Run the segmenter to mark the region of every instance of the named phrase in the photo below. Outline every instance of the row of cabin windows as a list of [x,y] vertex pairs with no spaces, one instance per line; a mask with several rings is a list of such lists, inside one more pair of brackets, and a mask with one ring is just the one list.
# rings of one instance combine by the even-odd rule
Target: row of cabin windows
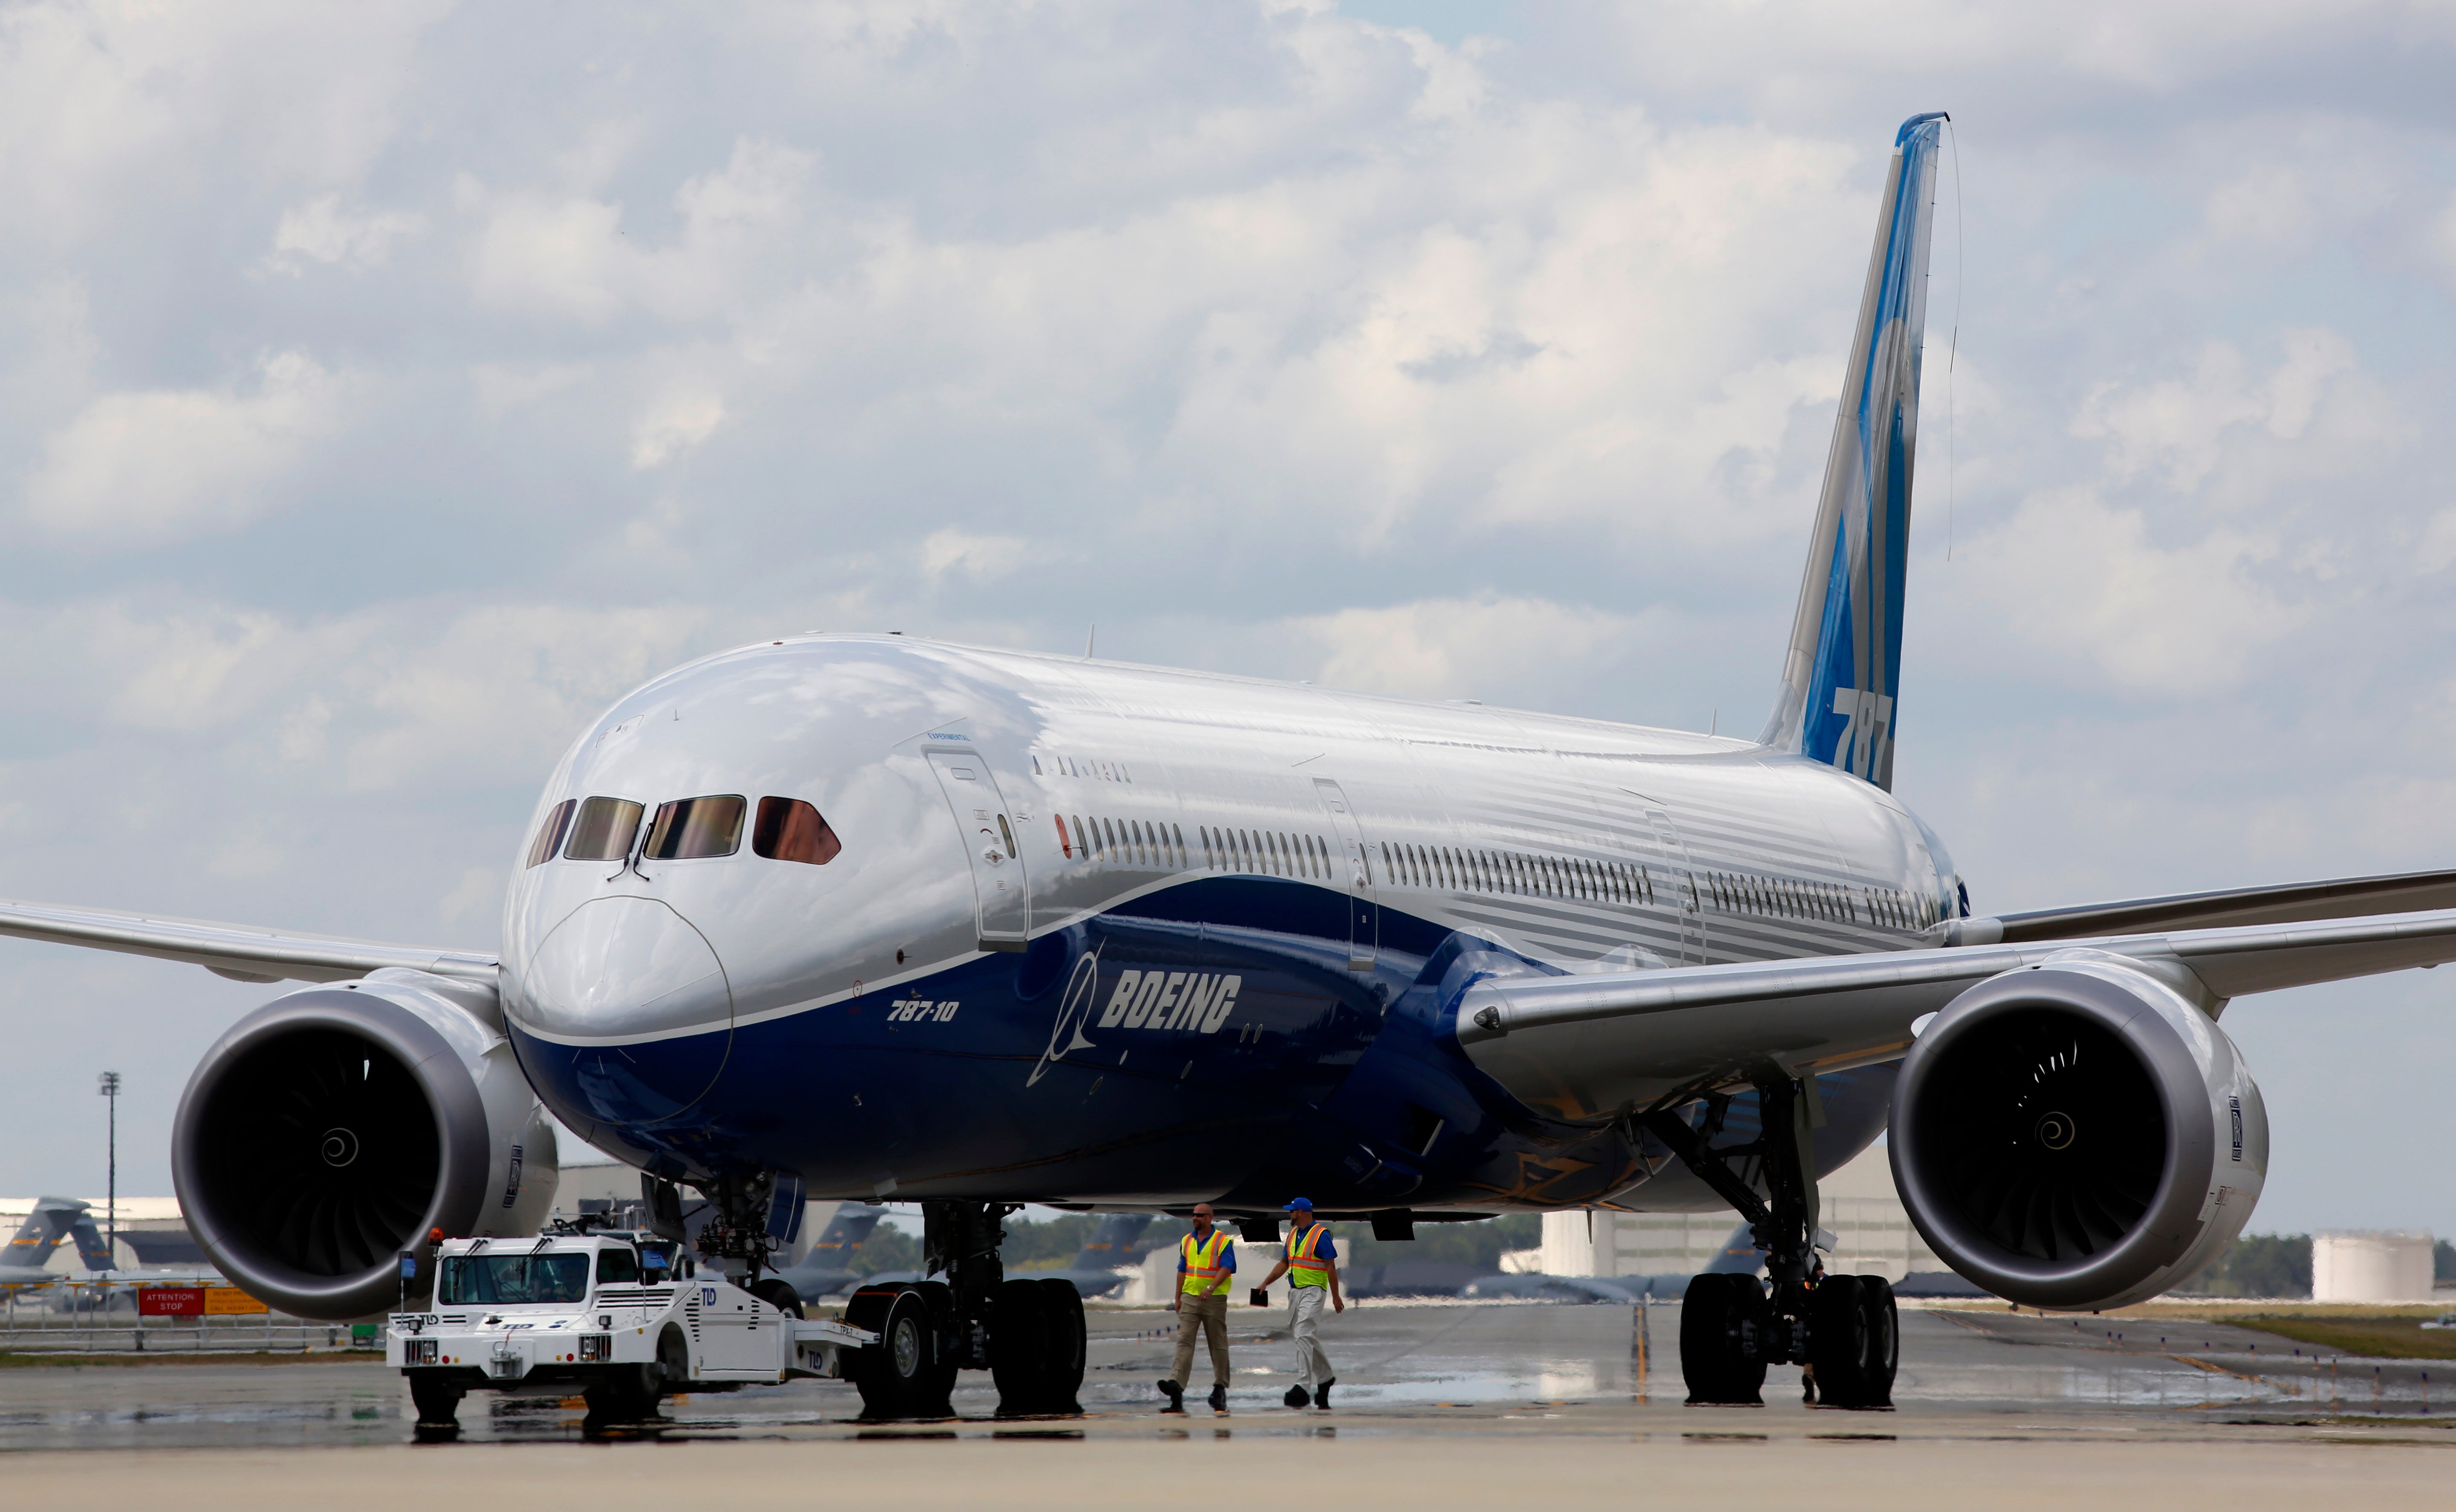
[[[1070,859],[1115,860],[1120,864],[1190,869],[1193,862],[1181,826],[1131,819],[1057,815],[1054,818],[1062,854]],[[1202,849],[1202,866],[1208,869],[1328,880],[1332,873],[1329,849],[1318,836],[1198,827],[1194,840]]]
[[[648,811],[644,804],[620,798],[596,796],[558,803],[540,827],[527,854],[526,865],[533,868],[556,857],[579,861],[620,862],[629,859]],[[665,861],[731,856],[739,849],[749,804],[743,795],[713,795],[663,802],[649,821],[640,859]],[[823,866],[840,854],[843,845],[816,807],[801,800],[771,796],[760,799],[751,829],[752,851],[763,858]]]
[[1054,815],[1062,853],[1070,859],[1115,859],[1121,864],[1185,868],[1189,866],[1181,827],[1150,821],[1074,817],[1071,826],[1066,815]]
[[[1402,885],[1500,894],[1532,895],[1630,905],[1653,905],[1657,884],[1647,866],[1587,859],[1384,842],[1379,847],[1386,877]],[[1918,901],[1905,892],[1847,889],[1832,884],[1708,872],[1708,889],[1725,910],[1918,929],[1928,924]],[[1334,875],[1331,848],[1320,836],[1198,826],[1197,835],[1207,869],[1327,880]],[[1183,830],[1175,824],[1054,815],[1062,853],[1071,859],[1117,859],[1120,864],[1188,868],[1190,861]],[[1865,918],[1854,905],[1864,900]]]
[[1930,923],[1926,902],[1908,893],[1886,889],[1853,889],[1834,884],[1783,878],[1709,872],[1709,890],[1717,907],[1729,911],[1747,911],[1780,917],[1809,918],[1909,930],[1923,929]]
[[1386,842],[1381,846],[1385,871],[1400,884],[1465,891],[1540,896],[1627,905],[1651,905],[1655,900],[1655,885],[1647,867],[1582,858]]
[[1198,831],[1204,846],[1206,866],[1215,870],[1239,871],[1326,880],[1333,876],[1331,853],[1326,844],[1316,835],[1204,827]]
[[[1536,895],[1636,905],[1655,902],[1655,884],[1644,866],[1533,854],[1385,843],[1380,847],[1385,876],[1401,884],[1504,894]],[[1329,881],[1336,875],[1332,847],[1320,835],[1197,826],[1197,836],[1207,869]],[[1187,867],[1189,859],[1180,827],[1141,821],[1054,816],[1063,855],[1095,860],[1114,855],[1126,864]]]

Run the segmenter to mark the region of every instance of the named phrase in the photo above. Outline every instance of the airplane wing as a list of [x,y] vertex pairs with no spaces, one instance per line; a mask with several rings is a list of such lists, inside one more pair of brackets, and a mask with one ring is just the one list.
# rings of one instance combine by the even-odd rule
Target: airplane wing
[[499,959],[491,953],[386,944],[338,937],[285,934],[243,926],[0,900],[0,934],[149,956],[198,965],[234,981],[269,982],[287,979],[319,982],[355,979],[381,968],[405,968],[494,986]]
[[1878,953],[1603,974],[1486,979],[1470,986],[1460,999],[1457,1036],[1471,1060],[1523,1100],[1566,1119],[1593,1120],[1699,1089],[1771,1061],[1799,1076],[1887,1061],[1908,1052],[1914,1022],[1982,980],[2082,948],[2122,957],[2214,1010],[2233,996],[2456,961],[2456,909],[2313,923],[2277,924],[2025,943],[1978,944]]
[[[1995,919],[2003,941],[2016,943],[2138,933],[2158,930],[2317,921],[2456,908],[2456,871],[2442,870],[2343,879],[2103,903],[2000,915]],[[1957,921],[1967,927],[1984,922]]]

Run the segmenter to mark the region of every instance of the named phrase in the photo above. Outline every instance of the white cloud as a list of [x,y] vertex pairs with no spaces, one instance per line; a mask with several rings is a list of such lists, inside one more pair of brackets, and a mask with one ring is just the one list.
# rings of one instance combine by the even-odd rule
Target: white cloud
[[686,178],[671,196],[680,235],[657,244],[626,228],[624,205],[589,193],[523,189],[492,191],[472,175],[462,174],[454,188],[457,205],[481,220],[470,259],[470,288],[481,304],[505,312],[595,327],[630,309],[646,310],[667,319],[698,318],[738,308],[762,281],[752,277],[764,255],[778,250],[773,239],[796,223],[802,189],[815,160],[811,153],[780,144],[747,137],[735,140],[724,168]]
[[925,577],[934,581],[955,572],[973,582],[982,582],[1005,576],[1031,562],[1035,554],[1032,543],[1020,537],[972,533],[952,526],[939,529],[923,540],[918,548],[919,566]]
[[486,922],[500,912],[506,893],[505,875],[501,866],[481,866],[464,869],[458,883],[437,902],[437,915],[446,926]]
[[2202,349],[2188,379],[2167,379],[2139,388],[2112,382],[2098,384],[2086,398],[2071,427],[2074,436],[2108,441],[2112,475],[2120,480],[2157,469],[2169,488],[2188,494],[2201,486],[2216,470],[2233,432],[2257,431],[2284,441],[2302,439],[2341,378],[2360,369],[2351,344],[2334,330],[2299,327],[2282,333],[2282,358],[2265,377],[2255,376],[2241,351],[2229,342],[2211,342]]
[[2413,553],[2412,560],[2415,569],[2423,574],[2438,573],[2456,562],[2456,506],[2440,511],[2431,517]]
[[415,213],[343,209],[338,194],[327,194],[285,212],[276,228],[273,248],[263,263],[267,270],[295,277],[300,276],[309,262],[340,265],[358,273],[381,266],[389,259],[393,243],[401,237],[424,235],[426,218]]
[[280,869],[288,859],[286,851],[258,829],[249,828],[233,835],[217,848],[207,865],[207,869],[215,876],[236,880],[262,878]]
[[1534,662],[1577,664],[1627,647],[1637,623],[1627,616],[1532,598],[1490,595],[1468,599],[1429,600],[1383,608],[1354,608],[1294,620],[1289,627],[1314,647],[1319,683],[1364,691],[1429,698],[1467,697],[1485,692]]
[[623,245],[618,229],[622,213],[619,206],[585,198],[564,198],[520,193],[487,195],[466,177],[460,196],[465,205],[484,204],[485,222],[476,244],[471,276],[474,294],[481,304],[509,311],[559,317],[589,324],[602,322],[623,306],[636,255]]
[[185,732],[204,731],[248,720],[302,680],[355,654],[366,636],[366,626],[343,623],[301,626],[263,610],[213,606],[157,617],[126,601],[76,607],[65,617],[67,627],[110,692],[107,706],[113,721],[133,727]]
[[201,532],[238,528],[274,506],[276,487],[315,444],[336,431],[348,417],[353,385],[298,351],[269,353],[257,362],[253,385],[114,392],[94,398],[45,442],[42,460],[24,489],[26,516],[50,530],[113,545],[151,544]]
[[2282,240],[2303,230],[2311,216],[2308,195],[2301,175],[2285,166],[2269,163],[2220,186],[2209,194],[2204,210],[2204,219],[2213,235],[2274,242]]
[[2441,262],[2443,271],[2451,278],[2456,278],[2456,202],[2452,202],[2428,221],[2425,233],[2425,244]]
[[579,362],[512,363],[484,362],[473,365],[469,375],[480,411],[489,419],[502,419],[508,413],[589,382],[597,374],[593,364]]
[[67,419],[92,391],[93,371],[104,352],[92,330],[90,289],[82,276],[61,275],[0,296],[0,411],[30,427],[48,427]]
[[393,136],[400,96],[418,76],[417,43],[449,8],[448,0],[376,0],[340,10],[297,0],[261,0],[246,5],[166,7],[127,0],[30,0],[0,16],[0,140],[13,144],[0,158],[0,197],[11,210],[0,227],[0,246],[72,248],[114,226],[136,223],[202,195],[210,183],[237,202],[259,184],[304,180],[321,189],[355,177]]
[[686,383],[662,393],[633,424],[630,453],[631,465],[640,471],[657,468],[689,454],[706,442],[727,417],[722,396],[705,387]]
[[2188,543],[2168,548],[2153,539],[2141,512],[2110,507],[2090,488],[2071,488],[2033,496],[2002,526],[1967,545],[1974,566],[1952,586],[1967,603],[1981,603],[2061,681],[2085,684],[2092,669],[2127,692],[2202,698],[2239,685],[2261,649],[2297,631],[2310,617],[2306,608],[2284,603],[2250,570],[2278,555],[2274,540],[2232,529],[2216,529]]
[[583,609],[505,604],[474,609],[452,620],[431,640],[383,655],[358,669],[356,699],[377,726],[350,743],[344,756],[347,786],[354,791],[379,790],[480,770],[500,781],[517,772],[540,776],[589,720],[621,694],[681,660],[705,614],[687,609]]

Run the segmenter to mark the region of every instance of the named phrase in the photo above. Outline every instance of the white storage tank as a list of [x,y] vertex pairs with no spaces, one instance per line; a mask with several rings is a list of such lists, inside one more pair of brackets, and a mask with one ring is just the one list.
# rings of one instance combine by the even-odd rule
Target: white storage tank
[[2433,1237],[2430,1234],[2401,1231],[2342,1231],[2316,1233],[2312,1236],[2313,1298],[2319,1301],[2365,1302],[2430,1301],[2433,1285]]

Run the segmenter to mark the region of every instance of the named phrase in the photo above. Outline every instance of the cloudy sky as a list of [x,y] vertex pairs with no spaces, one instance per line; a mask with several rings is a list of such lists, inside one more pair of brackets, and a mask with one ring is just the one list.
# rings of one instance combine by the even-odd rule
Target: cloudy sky
[[[634,683],[686,657],[785,631],[871,627],[1000,644],[1110,655],[1690,727],[1754,730],[1770,699],[1894,124],[1932,108],[1956,116],[1937,222],[1897,789],[1947,837],[1982,909],[2456,864],[2456,442],[2453,11],[2435,4],[1678,5],[890,1],[714,7],[18,3],[0,19],[0,894],[486,949],[536,786],[583,722]],[[2226,1017],[2267,1091],[2280,1149],[2258,1229],[2414,1224],[2454,1234],[2451,978],[2411,974],[2241,1002]],[[202,1047],[267,993],[185,967],[0,944],[0,1190],[101,1190],[101,1068],[127,1075],[121,1190],[165,1193],[170,1109]]]

